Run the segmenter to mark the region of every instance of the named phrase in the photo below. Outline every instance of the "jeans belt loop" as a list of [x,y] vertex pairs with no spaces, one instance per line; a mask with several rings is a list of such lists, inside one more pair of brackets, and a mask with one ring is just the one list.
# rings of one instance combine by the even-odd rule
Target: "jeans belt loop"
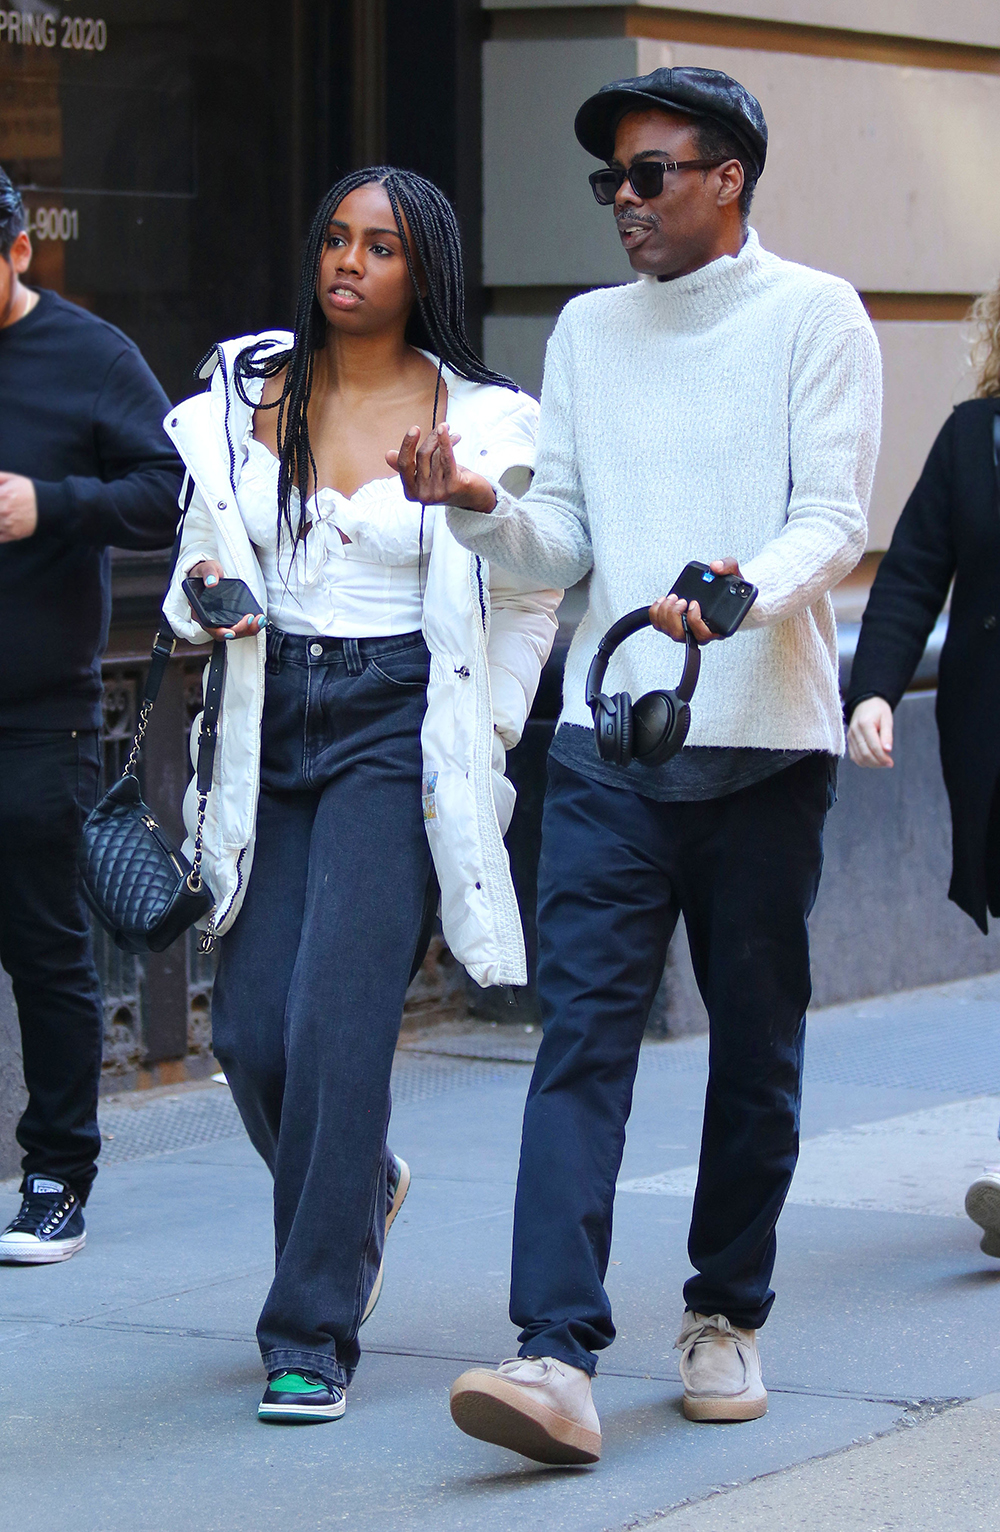
[[280,669],[280,655],[285,636],[281,630],[268,623],[266,630],[266,650],[267,668],[272,673],[277,673]]
[[345,638],[343,642],[343,647],[348,673],[354,676],[360,675],[364,668],[364,662],[361,655],[358,639],[354,638]]

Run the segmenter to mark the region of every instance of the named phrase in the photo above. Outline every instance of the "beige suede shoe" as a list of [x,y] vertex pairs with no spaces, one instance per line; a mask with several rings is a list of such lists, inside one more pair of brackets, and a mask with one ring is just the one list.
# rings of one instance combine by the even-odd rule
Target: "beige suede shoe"
[[675,1344],[682,1352],[679,1369],[685,1390],[682,1405],[683,1411],[688,1420],[706,1422],[745,1421],[759,1418],[767,1412],[767,1394],[762,1382],[755,1330],[737,1329],[721,1314],[710,1317],[687,1310],[685,1314],[681,1332]]
[[552,1358],[528,1358],[507,1359],[494,1370],[473,1369],[458,1377],[450,1391],[451,1415],[457,1426],[468,1435],[509,1449],[538,1462],[549,1464],[587,1464],[599,1461],[601,1449],[600,1425],[592,1397],[590,1376],[584,1371]]
[[980,1177],[971,1184],[966,1194],[965,1209],[970,1219],[984,1230],[980,1245],[981,1250],[989,1256],[1000,1258],[1000,1170],[988,1167]]

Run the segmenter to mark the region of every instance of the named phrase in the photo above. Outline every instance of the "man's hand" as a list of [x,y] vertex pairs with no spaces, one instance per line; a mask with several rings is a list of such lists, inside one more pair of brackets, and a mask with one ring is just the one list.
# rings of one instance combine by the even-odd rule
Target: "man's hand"
[[852,714],[848,732],[848,747],[851,760],[861,767],[893,767],[894,763],[891,753],[893,746],[893,711],[885,699],[876,696],[865,699],[857,705]]
[[[680,643],[685,641],[682,617],[686,612],[689,630],[698,644],[703,645],[722,636],[712,631],[702,620],[699,602],[693,601],[689,604],[686,600],[675,595],[667,595],[654,602],[650,609],[651,625]],[[730,557],[712,561],[709,566],[713,574],[742,577],[737,560]]]
[[0,543],[22,540],[31,537],[37,529],[38,520],[36,492],[33,481],[21,475],[0,473]]
[[420,429],[414,426],[407,432],[399,450],[386,452],[386,462],[400,474],[407,499],[424,504],[444,504],[485,513],[491,512],[496,506],[496,496],[488,480],[472,471],[460,467],[455,460],[453,447],[461,439],[459,435],[452,435],[447,423],[441,423],[420,445]]

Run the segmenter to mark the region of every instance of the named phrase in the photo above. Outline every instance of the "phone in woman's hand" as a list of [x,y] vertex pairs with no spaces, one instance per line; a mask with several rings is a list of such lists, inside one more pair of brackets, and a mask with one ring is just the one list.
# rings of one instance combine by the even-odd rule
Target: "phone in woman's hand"
[[213,586],[207,586],[203,578],[189,577],[182,580],[182,589],[200,623],[205,629],[232,628],[244,618],[260,614],[260,604],[244,581],[236,578],[221,578]]

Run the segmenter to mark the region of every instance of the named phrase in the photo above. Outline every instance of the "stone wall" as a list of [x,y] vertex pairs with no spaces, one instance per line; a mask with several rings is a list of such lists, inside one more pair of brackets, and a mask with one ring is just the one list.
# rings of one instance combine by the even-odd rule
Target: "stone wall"
[[[845,278],[860,291],[877,329],[884,360],[885,403],[882,444],[869,517],[870,549],[885,550],[903,504],[952,405],[971,394],[964,320],[972,295],[995,284],[1000,236],[1000,200],[979,193],[1000,176],[1000,8],[980,0],[952,0],[948,6],[915,0],[702,0],[694,6],[608,4],[599,0],[482,0],[493,25],[483,53],[483,262],[489,300],[484,328],[486,360],[537,395],[546,341],[566,300],[583,289],[632,281],[609,211],[595,205],[585,179],[596,163],[577,143],[571,126],[582,99],[608,81],[671,66],[706,66],[731,73],[758,96],[769,124],[768,162],[754,200],[752,220],[766,249]],[[864,40],[845,16],[865,12]]]
[[20,1041],[15,1008],[9,978],[0,969],[0,1179],[15,1175],[19,1168],[20,1154],[14,1135],[16,1123],[23,1109],[26,1098],[23,1085]]
[[[824,877],[810,924],[814,1006],[829,1005],[1000,970],[1000,925],[986,936],[947,897],[951,863],[950,811],[941,776],[933,692],[907,694],[897,711],[893,770],[861,770],[845,759],[841,764],[837,802],[826,823]],[[707,1019],[693,978],[683,930],[672,943],[665,975],[651,1018],[652,1029],[662,1035],[679,1035],[707,1029]]]

